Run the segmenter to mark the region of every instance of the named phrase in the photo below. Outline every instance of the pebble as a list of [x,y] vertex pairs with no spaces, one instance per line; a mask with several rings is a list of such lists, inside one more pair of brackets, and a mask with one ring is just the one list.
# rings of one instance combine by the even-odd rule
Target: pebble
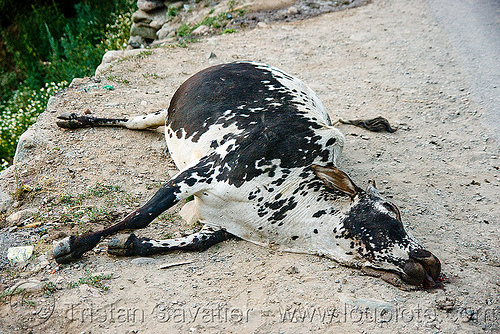
[[33,246],[21,246],[19,247],[13,247],[9,248],[7,253],[7,257],[10,262],[19,263],[25,262],[32,256],[33,252]]
[[299,9],[297,7],[293,6],[292,6],[288,8],[287,13],[289,15],[296,15],[300,13]]
[[40,280],[30,279],[26,281],[22,281],[16,284],[8,289],[9,292],[12,292],[18,289],[22,289],[24,291],[39,291],[43,289],[43,285]]
[[196,36],[200,36],[209,34],[211,31],[210,27],[209,27],[205,25],[200,25],[199,27],[192,31],[192,34]]
[[6,218],[6,223],[9,225],[18,225],[31,218],[38,212],[32,209],[25,209],[19,211],[12,214]]
[[133,264],[140,266],[154,262],[152,258],[142,257],[141,257],[139,258],[134,259],[130,262]]

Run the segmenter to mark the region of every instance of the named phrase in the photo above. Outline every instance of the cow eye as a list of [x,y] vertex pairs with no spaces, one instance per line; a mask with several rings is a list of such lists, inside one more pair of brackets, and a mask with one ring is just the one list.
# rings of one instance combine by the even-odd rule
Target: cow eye
[[391,203],[385,202],[387,203],[383,203],[383,205],[388,211],[393,212],[396,216],[396,217],[400,222],[401,220],[401,218],[399,210],[396,206]]

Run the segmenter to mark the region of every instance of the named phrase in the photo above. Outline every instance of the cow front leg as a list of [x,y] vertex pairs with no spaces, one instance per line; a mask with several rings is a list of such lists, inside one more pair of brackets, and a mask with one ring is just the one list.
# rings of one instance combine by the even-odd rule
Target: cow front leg
[[212,181],[212,162],[209,156],[194,162],[182,170],[161,188],[157,192],[144,206],[131,213],[120,222],[106,229],[77,236],[73,236],[63,239],[54,246],[53,255],[57,263],[67,263],[75,260],[79,258],[87,251],[93,248],[105,237],[109,236],[126,229],[137,229],[144,228],[160,214],[180,201],[188,197],[206,189]]
[[170,181],[165,185],[142,207],[131,213],[120,222],[110,227],[100,231],[92,232],[77,236],[70,236],[58,242],[54,248],[53,255],[56,262],[61,264],[71,262],[81,257],[85,252],[94,248],[99,243],[102,238],[109,236],[126,229],[135,229],[144,228],[160,214],[175,204],[187,195],[181,193],[178,186],[172,181]]
[[202,251],[213,245],[228,239],[231,235],[223,229],[204,225],[200,231],[185,237],[161,240],[155,240],[148,238],[138,238],[135,234],[116,236],[108,243],[108,253],[113,255],[122,256],[128,256],[139,255],[144,256],[168,252],[176,250],[193,251]]

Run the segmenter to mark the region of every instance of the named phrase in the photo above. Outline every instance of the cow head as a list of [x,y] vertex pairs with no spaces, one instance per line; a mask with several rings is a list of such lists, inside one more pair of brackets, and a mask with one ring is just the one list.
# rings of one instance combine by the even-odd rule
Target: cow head
[[440,274],[441,268],[440,260],[421,246],[405,231],[398,208],[392,203],[383,197],[375,188],[375,184],[372,180],[365,191],[360,188],[343,172],[332,166],[323,167],[313,164],[312,168],[317,176],[330,188],[351,196],[352,202],[350,208],[345,214],[338,232],[341,238],[348,239],[349,248],[345,251],[359,256],[365,261],[364,265],[370,267],[396,273],[408,284],[433,287]]

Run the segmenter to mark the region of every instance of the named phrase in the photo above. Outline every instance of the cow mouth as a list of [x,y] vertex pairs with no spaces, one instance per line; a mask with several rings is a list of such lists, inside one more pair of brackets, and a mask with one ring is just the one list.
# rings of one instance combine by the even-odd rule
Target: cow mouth
[[431,288],[435,287],[441,271],[441,264],[438,258],[430,252],[423,249],[418,249],[410,251],[409,255],[410,259],[405,262],[403,270],[402,279],[407,283],[413,285],[422,285],[426,288]]

